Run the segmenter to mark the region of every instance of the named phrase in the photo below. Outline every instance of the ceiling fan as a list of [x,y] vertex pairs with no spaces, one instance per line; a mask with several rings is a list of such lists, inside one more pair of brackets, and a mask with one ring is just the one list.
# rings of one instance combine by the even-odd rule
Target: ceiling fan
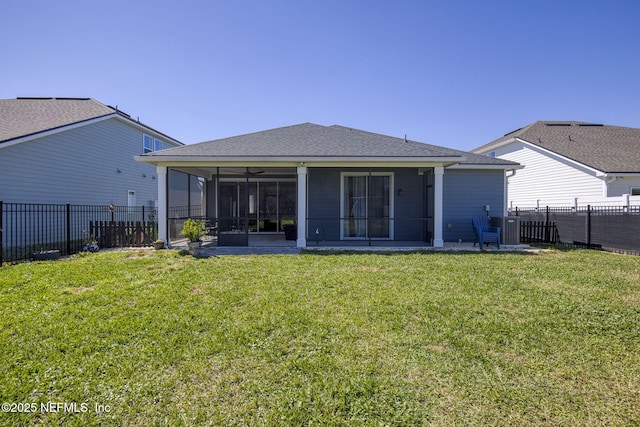
[[258,170],[252,172],[251,168],[247,168],[244,175],[253,176],[265,173],[265,170],[258,169]]

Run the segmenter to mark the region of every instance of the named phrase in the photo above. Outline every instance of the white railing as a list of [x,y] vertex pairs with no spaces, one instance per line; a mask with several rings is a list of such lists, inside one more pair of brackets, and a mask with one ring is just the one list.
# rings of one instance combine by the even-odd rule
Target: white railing
[[593,207],[601,206],[614,207],[619,207],[628,209],[640,207],[640,196],[633,196],[625,194],[621,196],[609,197],[581,197],[557,199],[521,199],[509,201],[509,210],[528,208],[534,208],[541,209],[547,207],[561,207],[578,209],[587,207],[589,205]]

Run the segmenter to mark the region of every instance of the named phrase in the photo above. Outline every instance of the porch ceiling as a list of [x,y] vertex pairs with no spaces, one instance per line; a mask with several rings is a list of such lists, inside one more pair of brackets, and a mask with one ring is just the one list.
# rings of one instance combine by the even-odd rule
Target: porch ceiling
[[171,166],[169,169],[197,176],[209,178],[218,174],[218,171],[221,176],[248,176],[251,178],[258,178],[262,177],[296,175],[296,167],[272,167],[264,166],[224,167],[212,166],[208,167],[204,166]]

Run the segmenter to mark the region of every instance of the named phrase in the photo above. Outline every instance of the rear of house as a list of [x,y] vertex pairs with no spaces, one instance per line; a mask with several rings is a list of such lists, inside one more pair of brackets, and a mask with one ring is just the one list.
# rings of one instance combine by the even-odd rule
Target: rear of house
[[[442,246],[444,241],[474,240],[471,218],[479,213],[502,217],[506,208],[505,172],[520,168],[517,163],[339,126],[327,126],[306,123],[297,125],[196,144],[139,156],[136,160],[157,166],[159,195],[166,194],[166,178],[173,170],[199,177],[204,187],[204,217],[217,230],[218,245],[248,245],[252,236],[267,235],[286,239],[285,230],[293,227],[296,246],[319,245],[417,245]],[[170,200],[160,198],[159,206],[159,235],[168,239],[170,232]]]

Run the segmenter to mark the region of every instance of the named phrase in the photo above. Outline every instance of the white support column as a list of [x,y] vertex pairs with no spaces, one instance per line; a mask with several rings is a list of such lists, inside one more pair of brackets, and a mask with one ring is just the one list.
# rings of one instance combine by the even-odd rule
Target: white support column
[[307,194],[307,166],[298,166],[297,169],[297,247],[306,247],[306,216]]
[[166,243],[169,243],[168,237],[168,228],[167,230],[168,218],[167,182],[168,174],[167,167],[163,166],[157,166],[156,169],[158,185],[158,239],[162,240]]
[[433,247],[443,247],[443,181],[444,167],[440,166],[436,166],[434,169],[434,232]]

